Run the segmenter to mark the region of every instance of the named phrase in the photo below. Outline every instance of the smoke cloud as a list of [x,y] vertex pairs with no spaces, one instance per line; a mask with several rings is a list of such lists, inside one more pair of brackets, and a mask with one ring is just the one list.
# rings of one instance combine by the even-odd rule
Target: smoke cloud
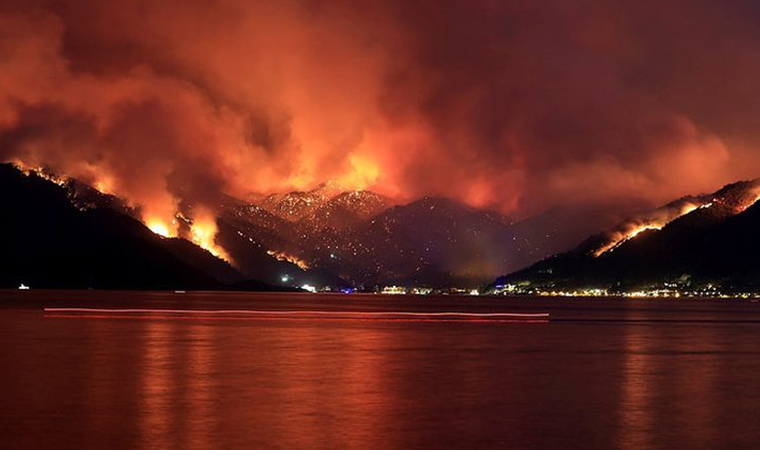
[[756,146],[760,139],[760,32],[760,7],[748,0],[711,1],[693,0],[606,2],[599,0],[561,1],[305,0],[129,1],[0,0],[0,159],[48,167],[128,198],[148,216],[171,221],[179,203],[187,200],[212,209],[219,193],[238,196],[308,188],[331,178],[348,189],[367,188],[403,200],[434,194],[520,216],[557,205],[659,203],[690,192],[711,191],[720,184],[760,174]]

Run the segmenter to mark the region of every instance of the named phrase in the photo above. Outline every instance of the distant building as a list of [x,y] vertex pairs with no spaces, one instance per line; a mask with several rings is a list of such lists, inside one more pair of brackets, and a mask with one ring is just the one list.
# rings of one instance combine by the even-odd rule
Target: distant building
[[398,286],[387,286],[382,289],[381,293],[384,294],[398,295],[399,294],[406,294],[408,290],[404,287]]

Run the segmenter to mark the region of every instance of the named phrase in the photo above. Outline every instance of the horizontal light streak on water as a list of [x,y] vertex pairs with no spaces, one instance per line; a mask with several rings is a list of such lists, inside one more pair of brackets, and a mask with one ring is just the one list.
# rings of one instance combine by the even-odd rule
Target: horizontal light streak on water
[[122,309],[98,308],[44,308],[45,313],[50,317],[132,318],[142,315],[147,315],[152,318],[179,318],[175,315],[203,318],[228,319],[238,320],[242,319],[265,320],[290,319],[313,320],[331,319],[352,320],[407,320],[430,321],[480,321],[534,323],[543,323],[549,321],[549,313],[493,313],[443,312],[378,311],[321,311],[311,310],[299,311],[265,310],[214,310],[134,308]]
[[234,316],[211,316],[191,315],[187,316],[177,315],[133,315],[81,314],[54,314],[45,314],[45,318],[58,319],[78,319],[82,320],[91,319],[126,320],[177,320],[200,321],[308,321],[322,322],[327,321],[354,322],[441,322],[472,323],[525,324],[549,324],[549,319],[488,319],[466,318],[420,318],[398,317],[394,318],[386,317],[361,318],[355,317],[283,317],[261,316],[256,317]]

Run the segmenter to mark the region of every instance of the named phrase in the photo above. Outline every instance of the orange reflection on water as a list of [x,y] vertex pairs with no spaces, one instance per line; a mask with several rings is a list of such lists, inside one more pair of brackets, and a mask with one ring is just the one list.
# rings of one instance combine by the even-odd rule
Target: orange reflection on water
[[721,437],[716,435],[715,422],[719,415],[718,410],[718,404],[719,400],[715,398],[715,393],[720,391],[717,380],[719,369],[715,363],[716,355],[724,352],[716,336],[716,328],[712,326],[694,328],[688,336],[677,339],[670,339],[678,354],[678,359],[681,363],[676,365],[677,377],[681,382],[675,384],[674,390],[681,404],[680,413],[675,421],[674,426],[687,430],[689,438],[694,441],[692,447],[705,446],[714,447],[707,443],[714,442],[720,442]]
[[665,439],[670,439],[675,434],[680,435],[679,444],[684,448],[715,448],[710,442],[719,443],[720,439],[715,428],[719,403],[714,394],[720,391],[717,381],[717,368],[713,365],[716,357],[726,350],[716,340],[716,327],[707,325],[686,328],[682,325],[672,324],[667,326],[628,326],[626,335],[621,408],[621,448],[635,450],[655,447]]
[[181,448],[202,450],[216,448],[215,435],[219,421],[218,412],[214,409],[218,401],[217,380],[214,374],[215,354],[213,350],[218,344],[215,340],[215,326],[202,323],[188,325],[164,320],[153,320],[146,323],[144,338],[144,355],[139,396],[139,417],[140,441],[148,448],[168,448],[179,443]]
[[140,437],[145,448],[152,446],[156,448],[168,448],[172,441],[171,423],[172,411],[176,410],[173,403],[174,395],[174,385],[171,379],[174,347],[173,342],[174,323],[160,321],[150,321],[145,323],[143,371],[141,375],[141,388],[139,392],[139,421]]
[[[111,340],[100,338],[87,339],[88,350],[86,354],[87,358],[82,361],[83,366],[87,368],[84,379],[83,403],[89,407],[85,409],[88,432],[83,435],[85,442],[85,447],[102,445],[103,436],[108,436],[113,426],[113,415],[108,413],[114,410],[117,404],[113,387],[113,380],[118,377],[116,362],[119,356]],[[97,321],[88,321],[83,327],[87,336],[101,336],[107,333],[109,326],[107,322]]]
[[187,339],[191,340],[187,357],[186,378],[186,389],[187,419],[185,423],[185,432],[187,439],[187,448],[201,450],[215,448],[213,434],[217,419],[214,409],[216,383],[213,372],[213,366],[214,326],[207,324],[198,324],[189,327]]
[[625,358],[622,377],[622,404],[620,410],[622,425],[621,448],[632,450],[639,450],[651,447],[651,438],[654,433],[654,427],[652,413],[652,386],[650,385],[652,368],[651,357],[648,353],[651,344],[648,340],[648,336],[641,331],[646,328],[638,326],[632,326],[627,328],[625,344]]

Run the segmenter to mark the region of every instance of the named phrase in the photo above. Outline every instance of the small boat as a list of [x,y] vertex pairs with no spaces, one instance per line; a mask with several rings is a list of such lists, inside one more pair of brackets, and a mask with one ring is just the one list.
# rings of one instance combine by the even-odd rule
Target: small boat
[[28,290],[31,288],[23,283],[22,282],[18,288],[20,290]]

